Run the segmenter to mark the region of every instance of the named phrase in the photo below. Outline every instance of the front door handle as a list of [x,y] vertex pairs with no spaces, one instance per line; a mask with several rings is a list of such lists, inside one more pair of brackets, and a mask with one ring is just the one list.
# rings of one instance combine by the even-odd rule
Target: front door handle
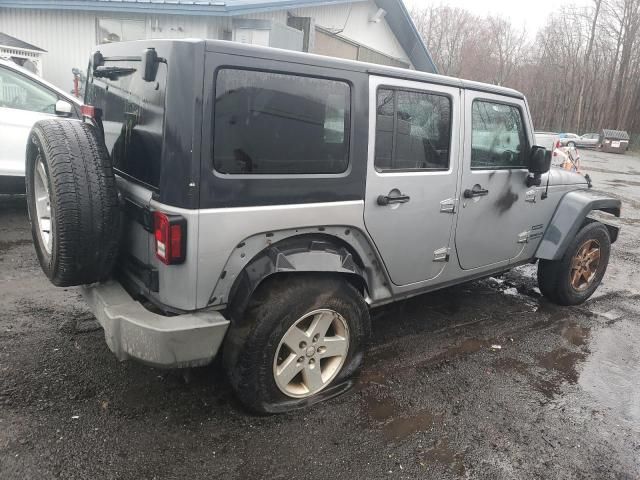
[[377,204],[381,206],[386,206],[392,204],[406,203],[410,201],[410,196],[402,194],[397,195],[392,196],[388,195],[386,196],[382,195],[378,196],[377,200]]
[[488,195],[489,191],[487,189],[483,189],[479,184],[477,184],[471,189],[466,189],[464,192],[464,198],[471,198],[480,196],[484,196]]

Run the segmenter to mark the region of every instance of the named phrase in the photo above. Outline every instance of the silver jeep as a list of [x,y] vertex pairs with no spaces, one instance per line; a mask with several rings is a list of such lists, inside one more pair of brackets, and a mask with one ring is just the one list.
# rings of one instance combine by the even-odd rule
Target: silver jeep
[[87,301],[103,327],[107,343],[120,361],[131,358],[160,367],[187,367],[209,364],[219,352],[239,400],[255,412],[284,412],[345,392],[360,364],[370,331],[369,308],[537,262],[540,291],[550,300],[561,305],[579,304],[589,298],[602,280],[619,229],[592,219],[594,209],[619,217],[620,201],[592,190],[588,177],[550,167],[550,153],[534,144],[534,129],[525,97],[514,90],[419,72],[220,41],[155,40],[102,45],[91,57],[82,121],[57,119],[38,122],[31,132],[26,156],[29,211],[37,253],[45,274],[57,286],[81,285]]

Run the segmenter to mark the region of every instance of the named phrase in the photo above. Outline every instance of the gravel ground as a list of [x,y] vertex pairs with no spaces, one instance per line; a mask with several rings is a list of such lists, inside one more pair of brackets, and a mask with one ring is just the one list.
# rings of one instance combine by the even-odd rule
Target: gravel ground
[[640,478],[640,285],[638,281],[640,241],[640,157],[583,152],[584,164],[596,186],[623,199],[623,231],[613,250],[610,269],[600,290],[585,306],[559,309],[540,298],[535,288],[535,266],[524,267],[501,277],[470,283],[373,311],[374,338],[357,385],[346,395],[306,411],[274,417],[251,417],[236,403],[218,365],[184,373],[158,370],[134,363],[118,363],[106,347],[101,329],[83,304],[76,289],[58,289],[50,285],[38,268],[22,198],[0,199],[0,479],[105,479],[398,478],[577,479]]

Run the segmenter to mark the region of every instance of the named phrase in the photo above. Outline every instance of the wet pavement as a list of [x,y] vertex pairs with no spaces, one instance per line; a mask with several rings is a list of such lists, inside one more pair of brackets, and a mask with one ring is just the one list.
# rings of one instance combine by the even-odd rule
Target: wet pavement
[[613,250],[608,274],[595,296],[582,307],[557,308],[538,296],[534,266],[526,266],[499,278],[484,279],[372,311],[374,334],[361,376],[350,393],[307,411],[273,417],[248,416],[233,398],[218,365],[191,371],[187,374],[157,370],[134,363],[118,363],[106,347],[102,333],[74,289],[55,289],[40,272],[30,240],[23,199],[0,199],[0,479],[14,479],[287,478],[347,478],[626,479],[640,479],[640,157],[583,152],[584,169],[591,174],[594,185],[623,199],[623,231]]

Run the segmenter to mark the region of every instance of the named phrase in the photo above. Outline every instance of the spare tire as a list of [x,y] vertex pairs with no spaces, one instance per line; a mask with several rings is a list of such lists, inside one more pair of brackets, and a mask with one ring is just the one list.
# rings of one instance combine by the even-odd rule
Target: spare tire
[[28,209],[34,243],[41,269],[55,286],[71,286],[98,282],[107,278],[112,271],[119,248],[121,221],[115,179],[110,158],[102,140],[94,127],[81,121],[64,119],[49,119],[36,122],[29,135],[26,153],[26,185]]

